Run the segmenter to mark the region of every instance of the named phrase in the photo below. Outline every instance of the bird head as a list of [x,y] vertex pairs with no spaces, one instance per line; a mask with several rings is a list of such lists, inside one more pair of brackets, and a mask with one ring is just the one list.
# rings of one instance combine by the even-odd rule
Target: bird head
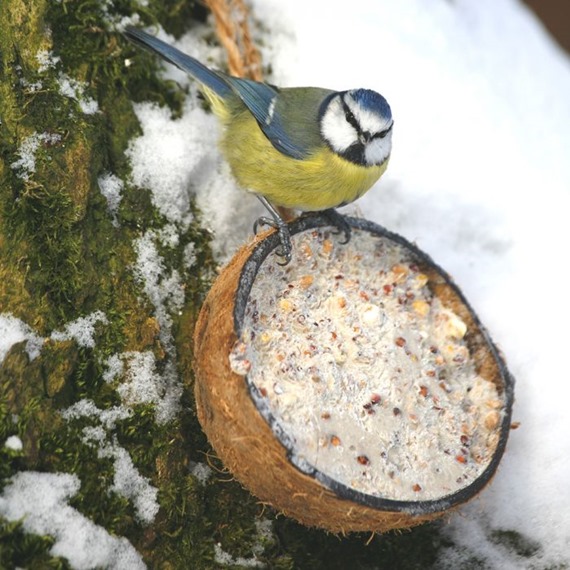
[[325,100],[321,109],[320,124],[321,135],[331,149],[345,159],[353,163],[365,166],[380,165],[388,159],[391,151],[393,121],[390,107],[385,98],[377,92],[366,89],[357,89],[335,93]]

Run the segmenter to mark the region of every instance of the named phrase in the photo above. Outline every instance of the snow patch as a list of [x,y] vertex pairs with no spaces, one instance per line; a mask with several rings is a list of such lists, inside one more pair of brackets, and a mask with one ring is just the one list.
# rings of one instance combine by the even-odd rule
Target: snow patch
[[206,484],[206,483],[213,474],[213,469],[206,464],[201,462],[190,462],[189,467],[190,472],[202,485]]
[[75,570],[88,570],[94,568],[106,568],[110,570],[137,570],[146,568],[141,556],[126,538],[113,536],[68,505],[68,501],[79,492],[81,482],[77,476],[59,473],[20,472],[13,476],[0,497],[0,515],[11,521],[21,521],[25,532],[41,535],[50,535],[56,540],[50,551],[50,555],[66,558]]
[[123,181],[112,173],[105,173],[98,177],[98,185],[101,192],[106,199],[108,210],[112,218],[113,227],[119,227],[119,223],[117,217],[119,207],[122,200],[122,193],[124,186]]
[[73,99],[78,102],[80,109],[85,115],[90,115],[99,111],[98,104],[95,100],[85,95],[85,91],[87,87],[86,83],[74,79],[67,75],[62,73],[58,78],[59,91],[61,95]]
[[116,423],[129,417],[132,413],[130,409],[123,406],[117,406],[107,409],[100,409],[90,400],[82,400],[61,412],[62,417],[68,421],[84,418],[95,420],[99,424],[82,427],[82,441],[87,445],[95,447],[99,458],[105,458],[113,460],[114,477],[109,492],[115,492],[132,502],[138,519],[144,524],[152,523],[159,509],[159,505],[157,501],[158,490],[150,484],[148,479],[140,475],[127,451],[119,445],[116,437],[112,432],[116,427]]
[[[132,182],[136,185],[151,190],[153,204],[168,221],[180,223],[185,228],[191,223],[190,200],[191,185],[195,182],[196,171],[201,167],[209,169],[212,157],[208,151],[214,145],[212,132],[217,130],[215,119],[200,109],[186,105],[185,112],[181,119],[172,120],[170,110],[152,103],[134,104],[134,109],[143,131],[143,135],[130,141],[126,155],[130,158],[132,167]],[[195,129],[199,134],[196,139],[187,135]]]
[[100,446],[97,457],[113,459],[114,473],[113,485],[108,489],[117,493],[133,503],[137,517],[143,524],[151,524],[159,510],[159,505],[157,501],[158,489],[151,485],[148,479],[140,475],[127,451],[118,444],[115,438],[112,443]]
[[42,144],[47,147],[57,144],[61,141],[61,136],[56,133],[47,133],[49,132],[39,133],[36,132],[23,140],[17,152],[20,158],[9,165],[16,171],[16,176],[25,181],[29,181],[32,175],[36,170],[36,154]]
[[135,277],[143,284],[145,293],[155,308],[156,317],[160,325],[160,340],[168,346],[172,345],[172,338],[171,334],[172,320],[170,313],[179,311],[182,307],[184,302],[184,291],[180,275],[176,269],[167,274],[166,265],[156,246],[157,234],[154,230],[149,230],[140,238],[134,241],[134,249],[138,256],[134,270]]
[[194,243],[189,243],[184,247],[183,261],[184,267],[188,270],[194,266],[197,261],[196,248]]
[[0,366],[13,345],[23,341],[27,341],[26,348],[30,361],[39,356],[44,341],[33,331],[31,327],[19,319],[8,313],[0,314]]
[[75,340],[80,347],[94,348],[95,344],[94,333],[95,335],[95,326],[97,323],[108,324],[108,320],[103,312],[99,310],[94,312],[86,317],[81,317],[65,325],[64,331],[54,331],[51,335],[51,340],[60,341]]
[[115,406],[102,410],[91,400],[87,399],[82,399],[66,409],[61,411],[62,417],[67,421],[79,419],[84,417],[98,419],[100,423],[104,426],[106,430],[114,430],[117,422],[128,418],[132,414],[131,410],[122,406]]
[[176,372],[169,360],[161,374],[157,370],[156,356],[151,351],[141,352],[132,351],[111,356],[111,366],[104,375],[104,379],[110,383],[116,383],[116,389],[121,398],[122,403],[128,408],[139,404],[153,404],[155,408],[156,420],[158,424],[163,424],[174,419],[179,409],[179,400],[183,391]]
[[4,447],[14,451],[20,451],[23,449],[23,445],[22,441],[18,436],[14,435],[12,435],[7,438],[4,444]]
[[61,59],[59,56],[54,56],[52,50],[39,50],[36,55],[36,59],[39,65],[38,72],[43,73],[49,69],[55,68],[56,65],[60,63]]

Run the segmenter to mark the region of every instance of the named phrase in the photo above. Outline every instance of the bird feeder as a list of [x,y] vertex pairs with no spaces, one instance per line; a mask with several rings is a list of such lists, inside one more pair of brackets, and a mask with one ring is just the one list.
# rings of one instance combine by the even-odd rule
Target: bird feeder
[[277,236],[273,231],[241,249],[217,279],[202,308],[195,331],[195,393],[199,420],[215,451],[232,473],[258,498],[301,523],[337,532],[374,531],[408,528],[440,516],[477,495],[491,479],[504,452],[510,427],[514,382],[498,350],[457,286],[426,254],[400,236],[366,220],[346,218],[353,232],[349,243],[316,214],[292,222],[293,260],[286,266],[279,265]]

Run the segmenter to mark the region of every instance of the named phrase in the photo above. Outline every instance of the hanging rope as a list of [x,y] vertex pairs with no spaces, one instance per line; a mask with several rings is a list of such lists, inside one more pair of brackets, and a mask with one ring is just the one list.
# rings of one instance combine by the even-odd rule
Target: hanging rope
[[249,10],[242,0],[203,0],[214,16],[217,34],[228,55],[228,65],[230,74],[240,77],[245,77],[260,81],[262,80],[261,57],[252,39],[248,24]]

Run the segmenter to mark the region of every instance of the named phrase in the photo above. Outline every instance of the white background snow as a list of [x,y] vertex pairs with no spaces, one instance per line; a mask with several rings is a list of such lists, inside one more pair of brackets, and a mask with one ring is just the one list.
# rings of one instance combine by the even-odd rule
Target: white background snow
[[[273,65],[272,82],[283,86],[314,85],[342,89],[367,86],[380,92],[390,101],[395,119],[393,155],[386,176],[356,205],[369,218],[415,241],[454,277],[503,351],[517,380],[514,419],[522,423],[512,434],[502,464],[491,486],[472,504],[454,514],[445,530],[460,547],[443,552],[439,567],[457,568],[473,554],[492,569],[544,568],[570,562],[570,413],[570,380],[567,361],[570,315],[566,276],[570,196],[570,60],[555,45],[532,14],[516,0],[403,0],[303,1],[254,0],[253,13],[270,31],[263,34],[263,59]],[[145,103],[135,107],[145,134],[132,142],[129,152],[135,182],[152,190],[154,204],[174,227],[183,230],[190,220],[188,190],[196,193],[198,203],[215,235],[214,250],[223,261],[250,235],[252,222],[260,212],[256,199],[237,190],[215,146],[217,131],[214,118],[201,110],[191,90],[182,119],[174,121],[166,111]],[[495,530],[513,530],[540,546],[531,559],[524,559],[492,538]],[[6,314],[0,320],[0,357],[18,340],[34,337],[30,328]],[[177,46],[211,64],[220,65],[220,50],[209,50],[195,34],[182,37]],[[20,508],[13,497],[30,485],[20,477],[0,499],[1,512]],[[68,514],[63,498],[74,494],[76,482],[69,477],[54,484],[54,501]],[[188,80],[179,71],[169,67],[164,74],[186,85]],[[71,524],[81,515],[69,514]],[[68,540],[60,525],[55,530]]]

